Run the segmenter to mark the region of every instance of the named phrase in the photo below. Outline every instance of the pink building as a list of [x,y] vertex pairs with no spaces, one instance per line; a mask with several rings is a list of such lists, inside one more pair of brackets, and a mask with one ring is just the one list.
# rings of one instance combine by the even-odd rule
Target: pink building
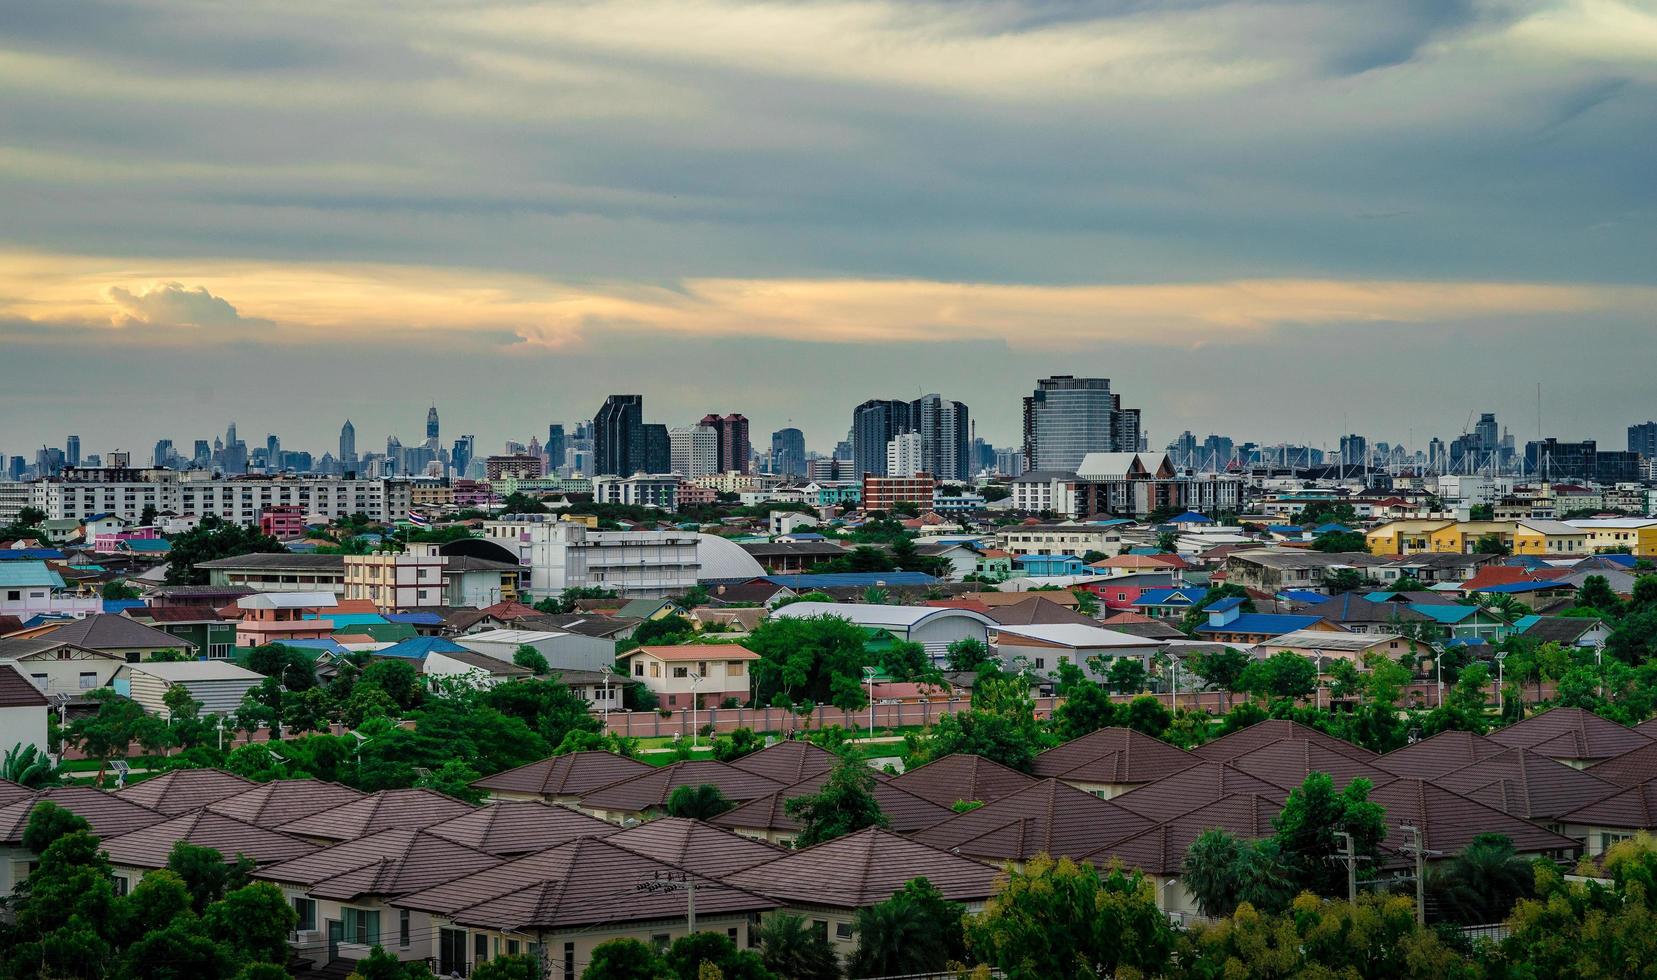
[[[295,592],[290,593],[262,593],[243,597],[236,602],[243,615],[237,626],[237,647],[253,647],[293,640],[330,638],[336,626],[332,619],[320,618],[339,604],[333,592]],[[310,614],[318,615],[317,619],[305,619]]]
[[273,505],[266,508],[261,512],[259,522],[261,533],[271,536],[280,541],[301,538],[305,535],[304,513],[299,505]]
[[485,509],[497,502],[492,486],[486,481],[462,479],[453,481],[454,503],[459,508]]
[[93,552],[110,554],[125,550],[123,546],[124,542],[158,540],[161,536],[158,528],[153,526],[127,528],[118,532],[97,534],[93,539]]

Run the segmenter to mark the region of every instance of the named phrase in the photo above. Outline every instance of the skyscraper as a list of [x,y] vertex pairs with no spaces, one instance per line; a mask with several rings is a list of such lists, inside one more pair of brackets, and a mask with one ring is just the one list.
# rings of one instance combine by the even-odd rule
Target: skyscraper
[[796,428],[789,427],[774,431],[771,440],[771,468],[773,473],[784,476],[804,476],[806,472],[806,450],[803,432]]
[[[610,395],[593,419],[594,471],[596,475],[614,475],[629,476],[641,469],[644,456],[644,438],[642,416],[642,395],[634,394]],[[671,466],[671,452],[669,448],[669,466]]]
[[714,429],[718,438],[719,468],[721,472],[748,472],[751,453],[748,420],[740,414],[730,414],[722,417],[715,413],[710,413],[701,419],[700,425]]
[[928,472],[940,480],[968,480],[971,476],[970,442],[971,430],[967,406],[960,402],[947,400],[935,393],[925,395],[911,403],[910,416],[913,430],[921,435],[920,452],[921,472]]
[[862,403],[854,409],[852,423],[852,445],[853,471],[859,479],[864,475],[887,476],[887,446],[897,434],[913,430],[911,404],[907,401],[874,399]]
[[161,439],[156,442],[152,455],[152,465],[156,467],[164,467],[172,464],[176,455],[172,439]]
[[438,410],[433,404],[428,411],[426,422],[426,438],[428,443],[435,444],[439,437],[440,431]]
[[67,436],[65,451],[66,465],[71,466],[79,466],[81,462],[81,441],[79,435],[71,435]]
[[475,454],[475,435],[467,434],[456,439],[451,451],[450,464],[454,474],[458,478],[464,478]]
[[716,430],[708,425],[699,424],[692,426],[682,426],[671,429],[669,434],[671,449],[671,471],[686,479],[712,475],[720,472],[718,434]]
[[566,444],[565,430],[562,424],[551,423],[548,430],[548,438],[545,449],[551,471],[556,471],[565,464]]
[[1648,458],[1657,458],[1657,422],[1648,422],[1629,426],[1627,430],[1627,451],[1637,453]]
[[194,445],[191,462],[192,466],[199,468],[207,468],[211,466],[212,460],[212,446],[207,440],[196,439]]
[[[1112,396],[1109,379],[1054,376],[1038,380],[1036,390],[1023,400],[1024,453],[1026,468],[1073,473],[1089,452],[1138,451],[1139,431],[1137,410],[1122,410],[1118,400]],[[1131,422],[1124,420],[1119,426],[1118,413],[1132,411]]]
[[344,471],[355,471],[358,461],[355,446],[355,431],[353,423],[348,418],[342,427],[339,439],[339,461]]

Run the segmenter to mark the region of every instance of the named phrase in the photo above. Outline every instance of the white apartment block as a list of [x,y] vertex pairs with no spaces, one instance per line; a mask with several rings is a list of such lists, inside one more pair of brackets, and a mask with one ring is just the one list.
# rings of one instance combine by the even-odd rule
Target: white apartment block
[[407,553],[384,553],[344,556],[344,599],[366,599],[383,611],[410,611],[446,605],[445,569],[447,560],[433,544],[414,544]]
[[656,597],[681,594],[696,584],[700,568],[697,550],[699,537],[691,531],[597,531],[576,523],[558,521],[553,515],[529,514],[484,523],[484,537],[515,555],[524,573],[520,580],[524,603],[558,595],[568,588],[605,588],[629,597]]
[[887,465],[886,476],[905,477],[926,471],[923,452],[923,438],[920,432],[905,432],[897,435],[887,443],[886,456]]
[[29,505],[43,510],[50,519],[80,519],[101,514],[113,514],[127,521],[136,521],[150,505],[158,512],[218,517],[235,523],[255,525],[265,508],[293,504],[307,514],[331,519],[361,513],[377,521],[391,521],[405,517],[414,497],[409,482],[389,479],[347,479],[324,477],[231,479],[161,470],[130,471],[142,479],[45,481],[26,484],[30,489]]
[[673,472],[688,480],[713,475],[719,473],[718,432],[709,426],[696,425],[671,428],[669,432],[671,465]]
[[647,474],[639,473],[628,477],[612,476],[595,476],[591,482],[594,503],[602,503],[656,507],[670,512],[676,509],[679,478],[673,474]]

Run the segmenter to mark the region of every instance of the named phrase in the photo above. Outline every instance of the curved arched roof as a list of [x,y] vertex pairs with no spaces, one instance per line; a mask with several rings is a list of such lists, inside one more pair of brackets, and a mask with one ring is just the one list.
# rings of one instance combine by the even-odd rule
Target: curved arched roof
[[697,554],[700,567],[698,577],[703,580],[726,579],[748,579],[766,575],[765,570],[758,561],[737,544],[725,538],[705,533],[697,533]]

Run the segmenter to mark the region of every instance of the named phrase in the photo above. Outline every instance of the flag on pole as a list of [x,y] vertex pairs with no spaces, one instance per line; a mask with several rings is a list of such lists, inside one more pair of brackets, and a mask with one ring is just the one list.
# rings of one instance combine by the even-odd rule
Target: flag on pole
[[418,512],[411,509],[407,513],[407,519],[409,523],[419,528],[430,528],[430,522],[428,518]]

